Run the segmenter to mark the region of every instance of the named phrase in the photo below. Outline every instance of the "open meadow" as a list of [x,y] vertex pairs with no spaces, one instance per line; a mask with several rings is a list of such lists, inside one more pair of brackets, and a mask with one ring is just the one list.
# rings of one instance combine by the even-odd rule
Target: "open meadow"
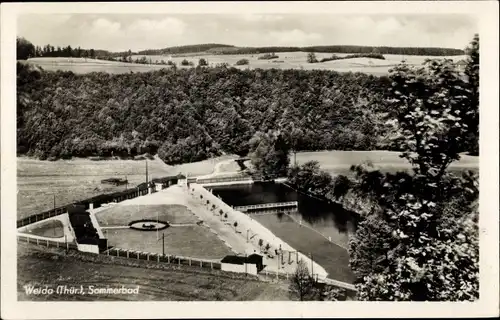
[[[267,301],[274,300],[289,300],[286,284],[262,282],[250,277],[234,276],[223,272],[184,266],[180,268],[175,266],[163,264],[160,269],[154,262],[142,261],[111,257],[101,255],[95,256],[72,251],[66,254],[63,249],[48,248],[27,244],[19,243],[17,256],[18,274],[17,282],[18,290],[18,301],[28,301],[32,300],[45,301],[57,300],[62,301],[93,301],[97,300],[104,301],[188,301],[199,300],[203,301],[230,300],[244,301],[255,300]],[[94,286],[99,288],[118,287],[134,288],[139,285],[139,294],[118,294],[80,295],[76,294],[58,295],[27,295],[23,287],[27,285],[34,285],[47,286],[55,290],[60,285],[75,286],[76,283],[85,287]]]
[[[168,61],[174,62],[178,68],[188,68],[192,66],[182,66],[181,61],[186,60],[197,66],[201,58],[205,58],[210,66],[225,63],[240,69],[269,69],[273,68],[282,69],[327,70],[342,72],[361,72],[376,75],[386,75],[391,68],[405,59],[409,65],[420,65],[427,59],[451,59],[455,61],[463,60],[466,56],[426,56],[398,55],[384,54],[385,60],[365,58],[358,58],[330,61],[319,63],[307,63],[307,52],[277,52],[278,58],[269,60],[257,59],[263,54],[249,54],[219,55],[204,53],[177,55],[132,55],[132,60],[144,58],[153,62]],[[167,65],[158,65],[152,64],[148,65],[115,61],[108,61],[80,58],[31,58],[27,62],[40,66],[46,70],[60,70],[71,71],[75,73],[103,72],[114,73],[144,72],[171,67]],[[315,53],[317,59],[331,57],[332,53]],[[236,61],[246,58],[250,64],[237,66]],[[339,58],[348,54],[338,53]]]
[[105,72],[115,74],[134,72],[146,72],[170,67],[165,65],[147,65],[131,63],[126,63],[115,61],[111,61],[83,58],[66,58],[58,57],[54,58],[45,57],[41,58],[31,58],[23,63],[28,63],[36,65],[48,71],[55,71],[59,70],[66,71],[70,71],[76,74],[81,74],[95,72]]
[[[54,196],[56,207],[67,205],[77,201],[101,194],[119,191],[133,187],[146,181],[145,175],[146,161],[142,160],[108,160],[96,161],[78,158],[69,160],[43,161],[22,157],[18,157],[17,162],[17,219],[54,208]],[[150,179],[163,177],[183,173],[191,176],[209,174],[213,172],[215,163],[232,157],[227,156],[198,162],[174,166],[167,165],[158,159],[148,161],[148,170]],[[129,185],[115,186],[107,184],[101,184],[101,180],[112,177],[121,178],[128,178]]]
[[[351,174],[350,169],[351,165],[362,164],[360,163],[371,162],[375,168],[379,168],[383,172],[410,171],[411,167],[407,160],[399,157],[400,153],[391,151],[315,151],[311,152],[298,152],[296,156],[296,161],[299,166],[309,161],[318,161],[322,169],[333,175],[344,174]],[[462,171],[466,170],[479,171],[479,157],[475,156],[461,155],[461,159],[451,164],[448,170],[458,174]],[[294,155],[290,154],[290,162],[294,164]]]

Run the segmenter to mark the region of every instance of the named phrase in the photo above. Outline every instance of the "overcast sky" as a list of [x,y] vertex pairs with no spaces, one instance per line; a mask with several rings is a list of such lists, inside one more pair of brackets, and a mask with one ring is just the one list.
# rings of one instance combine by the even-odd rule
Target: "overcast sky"
[[478,30],[477,22],[474,17],[461,15],[378,15],[284,14],[280,15],[260,14],[237,15],[193,14],[155,15],[135,14],[74,14],[31,14],[19,16],[17,34],[26,38],[36,45],[44,45],[49,43],[55,46],[66,46],[101,49],[113,51],[156,49],[181,45],[207,43],[219,43],[240,46],[272,46],[349,45],[444,47],[464,49]]

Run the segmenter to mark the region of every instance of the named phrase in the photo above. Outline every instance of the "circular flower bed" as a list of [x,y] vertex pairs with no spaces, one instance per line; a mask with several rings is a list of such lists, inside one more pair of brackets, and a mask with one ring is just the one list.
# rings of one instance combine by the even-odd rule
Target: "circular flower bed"
[[168,222],[160,221],[149,219],[142,219],[140,220],[136,220],[132,221],[128,224],[131,229],[142,231],[152,231],[163,230],[170,226]]

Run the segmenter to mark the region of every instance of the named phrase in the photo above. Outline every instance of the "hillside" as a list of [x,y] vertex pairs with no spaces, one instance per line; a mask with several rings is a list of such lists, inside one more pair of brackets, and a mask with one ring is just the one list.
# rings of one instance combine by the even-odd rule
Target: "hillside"
[[51,157],[68,158],[72,156],[111,155],[126,157],[145,153],[158,154],[168,164],[198,161],[223,154],[247,154],[249,140],[256,131],[266,131],[280,126],[284,129],[294,124],[297,130],[285,130],[294,139],[297,150],[368,150],[379,148],[382,141],[380,114],[383,110],[383,93],[388,84],[388,79],[361,74],[343,74],[325,71],[285,70],[240,70],[233,68],[214,68],[169,70],[164,69],[147,73],[126,73],[122,74],[94,73],[79,75],[68,72],[42,72],[31,70],[29,66],[18,64],[18,153],[44,158]]
[[137,52],[141,55],[184,54],[191,53],[200,53],[205,52],[211,54],[255,54],[264,53],[287,52],[310,52],[333,53],[366,53],[393,54],[443,56],[461,55],[465,54],[464,50],[448,48],[428,47],[398,47],[376,46],[361,46],[341,45],[319,46],[297,47],[276,46],[254,47],[240,47],[224,44],[199,44],[197,45],[190,45],[170,47],[159,49],[150,49]]
[[[268,301],[277,300],[289,300],[287,286],[283,284],[267,283],[229,273],[204,271],[198,268],[167,266],[159,268],[155,263],[103,256],[93,256],[73,251],[67,254],[61,249],[40,247],[33,245],[19,243],[18,248],[17,262],[18,268],[18,300],[23,301],[148,301],[221,301],[237,300],[241,301],[262,300]],[[75,286],[92,286],[102,288],[124,286],[128,288],[139,286],[139,294],[95,295],[56,294],[50,295],[28,295],[22,286],[35,284],[55,289],[60,285]]]

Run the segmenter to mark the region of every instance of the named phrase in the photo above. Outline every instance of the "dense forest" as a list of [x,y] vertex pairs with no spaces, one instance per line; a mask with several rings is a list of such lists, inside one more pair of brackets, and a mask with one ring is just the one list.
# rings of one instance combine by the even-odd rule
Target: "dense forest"
[[324,46],[294,47],[275,46],[257,47],[237,47],[229,45],[217,44],[201,44],[199,45],[194,45],[173,47],[161,49],[140,51],[139,54],[152,54],[156,55],[167,54],[182,54],[196,52],[206,52],[212,54],[253,54],[283,52],[311,52],[334,53],[371,53],[386,54],[409,55],[449,56],[456,55],[463,55],[464,51],[459,49],[447,48],[421,47],[392,47],[356,46],[346,45]]
[[227,152],[246,155],[250,138],[258,131],[266,132],[271,129],[282,130],[293,150],[313,150],[324,149],[357,150],[383,149],[385,136],[381,118],[384,111],[384,93],[389,84],[388,79],[360,73],[340,73],[328,71],[281,70],[239,70],[235,68],[195,68],[179,70],[166,69],[145,73],[116,74],[96,73],[77,75],[70,72],[48,72],[18,62],[17,73],[18,106],[17,110],[18,152],[43,158],[99,155],[131,156],[147,152],[158,153],[168,164],[200,160]]
[[101,59],[111,59],[114,57],[120,57],[126,54],[132,54],[132,52],[110,52],[106,50],[92,49],[83,49],[79,47],[73,48],[70,46],[63,47],[59,46],[55,47],[49,44],[43,46],[33,45],[31,42],[21,37],[16,38],[17,60],[25,60],[29,58],[42,57],[77,57]]

